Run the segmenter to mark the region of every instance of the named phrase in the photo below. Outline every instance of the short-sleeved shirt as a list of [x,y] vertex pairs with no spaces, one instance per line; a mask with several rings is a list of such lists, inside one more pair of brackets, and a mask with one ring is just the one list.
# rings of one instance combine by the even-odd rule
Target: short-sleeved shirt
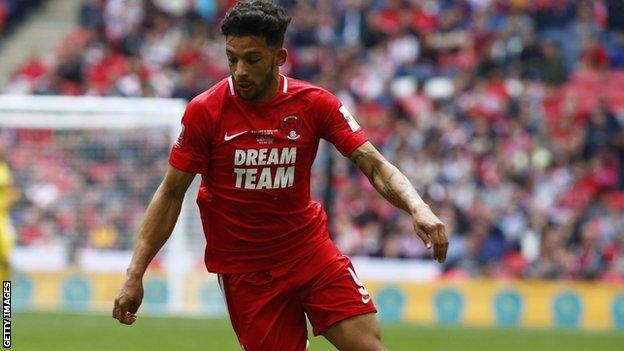
[[328,140],[346,157],[367,140],[366,135],[349,112],[333,94],[311,84],[280,75],[279,92],[268,102],[249,102],[237,96],[230,76],[195,98],[189,103],[182,119],[182,133],[172,149],[169,161],[172,166],[182,171],[201,174],[202,180],[197,199],[207,243],[205,251],[205,263],[209,271],[220,273],[238,273],[258,271],[272,268],[306,255],[329,239],[326,213],[318,202],[312,201],[310,193],[311,169],[321,138]]

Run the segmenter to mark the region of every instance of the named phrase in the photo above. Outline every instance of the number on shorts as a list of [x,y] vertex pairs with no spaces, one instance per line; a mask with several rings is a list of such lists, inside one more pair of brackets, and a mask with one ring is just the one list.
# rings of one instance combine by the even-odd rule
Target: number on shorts
[[359,279],[355,273],[351,268],[352,267],[347,267],[348,270],[351,276],[355,283],[358,287],[358,292],[363,296],[368,296],[369,294],[365,288],[364,288],[363,284]]

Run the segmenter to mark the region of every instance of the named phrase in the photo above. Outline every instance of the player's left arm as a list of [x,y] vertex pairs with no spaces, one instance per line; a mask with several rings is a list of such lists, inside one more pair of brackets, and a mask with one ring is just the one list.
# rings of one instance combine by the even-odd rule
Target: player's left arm
[[358,166],[378,192],[393,205],[411,214],[415,231],[429,250],[433,245],[433,257],[440,263],[445,261],[449,243],[445,231],[445,226],[422,199],[405,175],[401,173],[397,167],[392,164],[369,142],[365,142],[348,156]]

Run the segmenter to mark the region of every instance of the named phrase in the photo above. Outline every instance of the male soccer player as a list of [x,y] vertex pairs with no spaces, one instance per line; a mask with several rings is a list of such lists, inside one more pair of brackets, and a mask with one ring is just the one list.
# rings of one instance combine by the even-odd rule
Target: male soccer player
[[279,74],[279,67],[286,62],[287,52],[283,47],[284,34],[290,20],[283,9],[269,1],[241,1],[227,13],[221,24],[231,76],[195,98],[189,103],[182,119],[183,130],[170,155],[170,167],[148,208],[125,282],[115,302],[113,317],[125,324],[133,324],[143,295],[142,278],[148,264],[170,235],[179,214],[184,195],[197,172],[201,174],[202,182],[197,199],[206,238],[205,263],[209,271],[218,273],[219,282],[225,295],[231,322],[243,349],[247,351],[304,351],[307,347],[306,314],[312,325],[315,336],[321,334],[340,350],[385,350],[371,297],[358,278],[349,259],[341,254],[329,238],[326,215],[321,206],[310,198],[310,170],[321,138],[328,140],[361,169],[382,196],[411,215],[417,233],[439,262],[444,262],[448,243],[444,226],[420,197],[403,174],[386,160],[367,140],[364,132],[353,117],[334,95],[318,87]]

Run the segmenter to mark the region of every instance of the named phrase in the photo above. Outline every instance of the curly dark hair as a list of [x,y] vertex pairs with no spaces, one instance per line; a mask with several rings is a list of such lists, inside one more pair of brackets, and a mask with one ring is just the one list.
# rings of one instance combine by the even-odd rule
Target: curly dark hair
[[275,47],[280,47],[283,45],[285,32],[292,18],[287,15],[284,8],[269,1],[263,0],[252,0],[250,1],[241,1],[228,11],[221,23],[221,33],[226,36],[230,35],[237,36],[255,35],[265,37],[268,45]]

